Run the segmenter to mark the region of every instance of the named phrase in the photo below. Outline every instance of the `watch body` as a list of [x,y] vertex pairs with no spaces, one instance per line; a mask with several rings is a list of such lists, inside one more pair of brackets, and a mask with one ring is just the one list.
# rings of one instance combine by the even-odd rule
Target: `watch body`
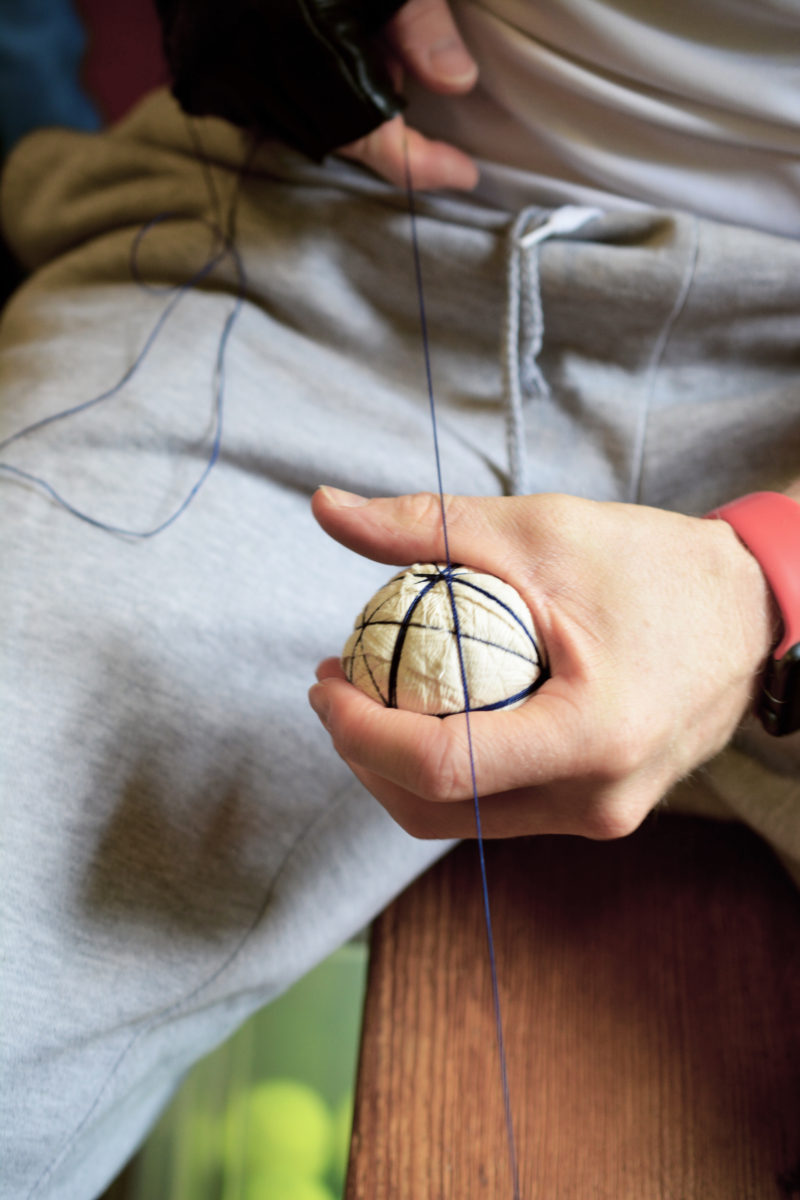
[[749,494],[713,510],[707,517],[722,519],[729,523],[760,565],[778,605],[783,620],[780,640],[768,658],[764,669],[761,691],[756,703],[756,711],[766,731],[778,737],[800,730],[800,504],[779,493],[759,492]]

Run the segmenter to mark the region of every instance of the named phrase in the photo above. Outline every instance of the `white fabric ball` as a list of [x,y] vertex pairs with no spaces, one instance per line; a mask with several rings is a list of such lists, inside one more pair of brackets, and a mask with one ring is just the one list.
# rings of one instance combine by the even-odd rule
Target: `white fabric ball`
[[[394,576],[364,607],[344,648],[341,661],[348,680],[386,706],[442,716],[466,710],[458,643],[460,639],[470,711],[517,707],[547,676],[547,668],[530,612],[517,591],[499,578],[464,567],[426,563],[413,565]],[[459,638],[454,630],[453,601],[457,610]]]

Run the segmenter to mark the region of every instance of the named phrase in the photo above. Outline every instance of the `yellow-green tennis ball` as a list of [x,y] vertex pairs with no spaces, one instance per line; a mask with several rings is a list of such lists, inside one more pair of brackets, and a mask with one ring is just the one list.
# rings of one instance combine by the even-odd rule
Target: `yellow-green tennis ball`
[[316,1179],[305,1178],[282,1171],[265,1171],[249,1176],[244,1182],[237,1198],[241,1200],[334,1200],[333,1195],[325,1185]]
[[277,1171],[294,1174],[310,1179],[324,1175],[330,1163],[333,1144],[333,1125],[331,1113],[324,1099],[311,1087],[301,1082],[288,1079],[273,1079],[258,1084],[242,1095],[236,1109],[236,1119],[244,1123],[235,1140],[239,1142],[247,1168],[255,1172]]

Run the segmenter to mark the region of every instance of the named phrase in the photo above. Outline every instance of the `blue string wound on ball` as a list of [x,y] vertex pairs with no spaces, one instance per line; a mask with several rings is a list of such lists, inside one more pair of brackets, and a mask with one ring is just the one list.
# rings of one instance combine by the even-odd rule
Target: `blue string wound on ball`
[[489,574],[459,565],[425,563],[414,565],[394,575],[365,605],[342,652],[342,667],[349,681],[385,706],[444,717],[466,710],[464,676],[470,712],[515,708],[539,688],[548,676],[546,657],[526,603],[511,585]]

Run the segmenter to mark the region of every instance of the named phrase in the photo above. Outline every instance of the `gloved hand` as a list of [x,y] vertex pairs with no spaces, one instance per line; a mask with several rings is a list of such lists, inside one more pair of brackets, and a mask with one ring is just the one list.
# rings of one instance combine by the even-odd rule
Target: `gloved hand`
[[[400,89],[407,74],[431,92],[457,97],[470,91],[478,78],[478,66],[458,29],[446,0],[407,0],[386,26],[384,40],[396,87]],[[429,190],[443,188],[471,190],[478,181],[478,165],[456,145],[432,139],[407,123],[401,114],[381,123],[369,134],[339,148],[337,153],[353,159],[402,190],[406,184],[406,169],[410,170],[415,190]]]
[[166,56],[174,80],[173,92],[185,111],[194,115],[219,115],[257,134],[278,137],[317,160],[332,150],[359,139],[402,110],[403,101],[394,88],[379,41],[380,29],[405,0],[154,0],[163,26]]

